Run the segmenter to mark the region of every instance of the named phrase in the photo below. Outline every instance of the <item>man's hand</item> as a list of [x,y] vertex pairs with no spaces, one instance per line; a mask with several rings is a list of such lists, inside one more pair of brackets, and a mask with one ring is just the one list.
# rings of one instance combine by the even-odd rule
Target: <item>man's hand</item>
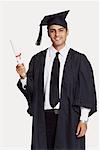
[[84,136],[86,132],[87,128],[87,123],[82,123],[84,122],[80,121],[77,127],[77,131],[76,134],[78,138]]
[[26,77],[26,70],[24,64],[19,64],[16,66],[16,70],[20,77],[23,79]]

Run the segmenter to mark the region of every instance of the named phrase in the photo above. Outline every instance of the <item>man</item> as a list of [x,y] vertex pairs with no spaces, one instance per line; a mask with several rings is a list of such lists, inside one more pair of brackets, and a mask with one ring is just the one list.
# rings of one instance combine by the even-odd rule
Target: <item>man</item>
[[16,69],[19,75],[20,75],[20,79],[18,83],[18,87],[27,99],[29,107],[28,112],[33,118],[33,124],[32,143],[31,150],[40,150],[38,149],[45,150],[85,150],[85,135],[87,127],[88,116],[92,115],[96,110],[96,95],[94,82],[93,73],[90,63],[87,59],[85,55],[78,52],[68,47],[66,43],[68,32],[67,22],[66,22],[65,18],[69,11],[65,11],[54,15],[45,16],[41,22],[40,27],[40,31],[38,39],[36,44],[40,45],[42,34],[42,26],[47,24],[48,35],[52,42],[52,46],[41,52],[32,57],[27,74],[23,64],[17,65]]

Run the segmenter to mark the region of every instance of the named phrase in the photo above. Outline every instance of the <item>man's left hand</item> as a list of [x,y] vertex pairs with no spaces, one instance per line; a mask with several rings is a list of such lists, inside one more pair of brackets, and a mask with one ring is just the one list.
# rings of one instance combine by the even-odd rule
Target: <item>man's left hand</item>
[[85,135],[87,128],[87,123],[80,121],[77,127],[77,131],[76,134],[78,138],[81,137],[83,137]]

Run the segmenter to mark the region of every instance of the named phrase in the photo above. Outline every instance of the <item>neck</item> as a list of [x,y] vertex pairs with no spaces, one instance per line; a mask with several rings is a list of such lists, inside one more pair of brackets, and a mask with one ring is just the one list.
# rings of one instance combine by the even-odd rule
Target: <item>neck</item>
[[53,45],[54,48],[58,51],[60,51],[63,47],[64,49],[65,44],[65,42],[63,45],[59,45],[57,46]]

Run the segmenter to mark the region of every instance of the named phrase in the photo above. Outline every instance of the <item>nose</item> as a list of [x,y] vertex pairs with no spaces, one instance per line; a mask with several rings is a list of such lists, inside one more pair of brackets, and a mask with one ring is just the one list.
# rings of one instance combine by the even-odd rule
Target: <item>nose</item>
[[59,31],[56,30],[55,35],[56,37],[59,36]]

